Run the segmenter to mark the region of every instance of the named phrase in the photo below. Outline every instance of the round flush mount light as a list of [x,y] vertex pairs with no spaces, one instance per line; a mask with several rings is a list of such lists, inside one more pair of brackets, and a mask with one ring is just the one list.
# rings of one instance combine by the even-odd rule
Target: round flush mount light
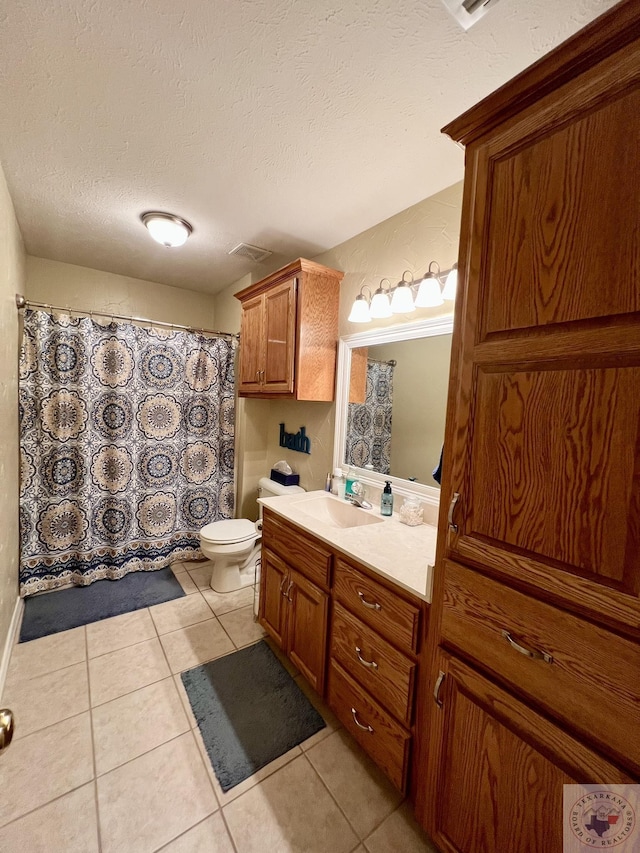
[[164,212],[152,211],[147,211],[140,216],[141,220],[148,230],[153,239],[157,242],[166,247],[178,247],[183,245],[191,234],[193,229],[190,223],[178,216]]

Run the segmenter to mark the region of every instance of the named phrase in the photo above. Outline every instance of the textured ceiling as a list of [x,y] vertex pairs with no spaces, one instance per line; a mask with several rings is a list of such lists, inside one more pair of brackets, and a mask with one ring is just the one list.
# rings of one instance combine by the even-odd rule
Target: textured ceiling
[[[465,34],[437,0],[240,0],[192,0],[181,6],[170,0],[12,0],[0,9],[0,156],[29,254],[213,293],[251,270],[258,275],[298,255],[314,256],[462,178],[464,152],[439,133],[439,128],[608,8],[612,0],[502,0]],[[152,242],[137,218],[146,209],[166,209],[191,221],[195,232],[183,249],[167,250]],[[273,250],[269,267],[226,255],[241,240]]]

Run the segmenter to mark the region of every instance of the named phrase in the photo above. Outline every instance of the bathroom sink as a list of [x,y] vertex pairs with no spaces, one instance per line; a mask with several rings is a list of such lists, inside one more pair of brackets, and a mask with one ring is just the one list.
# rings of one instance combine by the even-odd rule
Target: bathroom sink
[[379,523],[383,521],[381,517],[372,515],[366,510],[354,506],[345,501],[324,496],[299,501],[298,507],[299,511],[329,526],[337,528],[351,528]]

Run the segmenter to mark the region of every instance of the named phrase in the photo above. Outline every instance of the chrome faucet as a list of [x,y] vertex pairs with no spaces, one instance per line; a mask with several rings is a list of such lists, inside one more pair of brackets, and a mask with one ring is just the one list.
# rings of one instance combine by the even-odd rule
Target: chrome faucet
[[366,510],[371,509],[373,505],[363,497],[352,495],[347,496],[347,500],[355,506]]

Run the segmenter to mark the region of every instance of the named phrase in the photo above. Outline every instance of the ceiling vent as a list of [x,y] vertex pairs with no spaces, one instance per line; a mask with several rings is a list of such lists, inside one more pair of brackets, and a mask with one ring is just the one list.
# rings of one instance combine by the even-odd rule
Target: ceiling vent
[[454,18],[456,19],[463,29],[467,30],[474,24],[487,12],[489,8],[496,5],[499,0],[442,0],[443,4]]
[[240,243],[227,254],[234,255],[251,260],[253,262],[260,262],[269,257],[272,253],[271,251],[246,243]]

